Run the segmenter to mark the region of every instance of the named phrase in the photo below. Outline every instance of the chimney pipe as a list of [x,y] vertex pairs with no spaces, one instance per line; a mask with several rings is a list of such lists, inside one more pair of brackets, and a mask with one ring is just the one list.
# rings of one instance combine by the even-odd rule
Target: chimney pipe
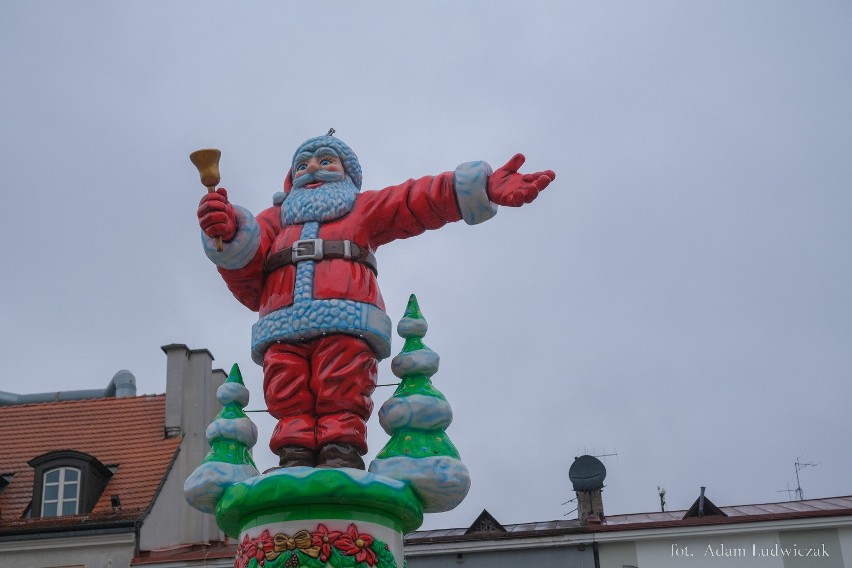
[[132,397],[136,396],[135,378],[129,370],[120,370],[115,374],[105,389],[95,389],[64,391],[28,394],[19,394],[0,391],[0,406],[26,404],[35,404],[51,402],[85,400],[105,397],[109,398]]
[[136,380],[133,374],[129,371],[124,369],[117,372],[112,379],[115,391],[114,398],[135,397],[136,395]]

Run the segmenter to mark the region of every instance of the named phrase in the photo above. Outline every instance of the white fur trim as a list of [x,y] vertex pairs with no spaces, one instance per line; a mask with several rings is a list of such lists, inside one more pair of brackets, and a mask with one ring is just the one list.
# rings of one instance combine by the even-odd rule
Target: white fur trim
[[217,252],[215,239],[208,237],[202,231],[202,241],[205,253],[212,262],[222,268],[229,270],[235,270],[243,268],[252,260],[260,245],[260,228],[255,218],[247,209],[234,205],[233,208],[237,223],[237,232],[232,240],[223,244],[223,252]]
[[498,206],[490,201],[487,194],[488,177],[493,173],[490,165],[482,161],[474,161],[459,165],[454,172],[454,188],[461,215],[465,222],[471,226],[485,221],[496,215]]

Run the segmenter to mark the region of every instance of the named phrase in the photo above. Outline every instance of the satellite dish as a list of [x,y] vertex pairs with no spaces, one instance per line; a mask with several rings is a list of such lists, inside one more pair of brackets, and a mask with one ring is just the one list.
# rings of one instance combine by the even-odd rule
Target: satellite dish
[[574,459],[575,460],[569,470],[569,477],[573,485],[574,491],[590,491],[601,490],[603,487],[603,482],[606,476],[606,469],[602,462],[593,456],[588,455],[584,455]]

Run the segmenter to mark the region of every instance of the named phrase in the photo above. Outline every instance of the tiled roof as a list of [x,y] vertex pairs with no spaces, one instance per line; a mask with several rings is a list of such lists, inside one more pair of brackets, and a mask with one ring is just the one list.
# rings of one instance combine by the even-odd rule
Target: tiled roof
[[718,507],[727,517],[708,516],[685,519],[686,510],[606,516],[604,524],[594,530],[638,528],[646,528],[684,524],[713,524],[823,516],[852,515],[852,496],[837,497],[761,504],[756,504]]
[[[15,473],[10,482],[0,494],[0,531],[51,527],[97,520],[113,520],[145,517],[176,455],[181,438],[164,438],[165,395],[120,398],[105,398],[0,407],[0,429],[3,439],[0,449],[0,474]],[[107,466],[118,466],[90,515],[72,517],[24,520],[22,516],[32,500],[34,470],[27,462],[37,456],[57,450],[73,450],[91,455]],[[114,514],[110,499],[113,494],[120,495],[121,511]]]
[[425,542],[452,540],[479,540],[532,537],[556,534],[562,534],[574,532],[582,532],[583,529],[576,520],[561,520],[501,525],[506,532],[481,532],[471,531],[471,527],[464,528],[442,529],[418,531],[405,535],[405,543],[410,544]]
[[179,565],[185,562],[187,566],[197,566],[196,561],[201,561],[205,564],[224,559],[233,560],[236,555],[237,545],[234,541],[223,542],[212,541],[205,545],[195,544],[181,545],[158,551],[141,551],[139,555],[130,562],[133,566],[150,564],[154,565],[167,563],[173,565]]
[[683,518],[687,510],[630,514],[606,516],[603,525],[581,526],[576,519],[519,524],[505,524],[506,533],[469,533],[470,528],[460,528],[417,531],[405,536],[405,544],[415,544],[448,541],[523,538],[583,532],[596,532],[708,524],[715,524],[846,515],[852,515],[852,496],[763,504],[719,507],[728,516]]

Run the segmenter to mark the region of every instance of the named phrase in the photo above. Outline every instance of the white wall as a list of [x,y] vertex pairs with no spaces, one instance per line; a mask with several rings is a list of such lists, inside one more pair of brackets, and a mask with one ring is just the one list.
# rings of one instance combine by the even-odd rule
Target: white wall
[[188,506],[183,494],[183,485],[187,477],[200,465],[210,449],[205,436],[205,430],[222,408],[215,396],[217,388],[228,378],[224,372],[212,369],[212,355],[205,349],[191,350],[182,345],[171,345],[164,348],[167,355],[167,422],[175,427],[179,426],[182,439],[180,450],[150,513],[145,520],[140,530],[140,550],[147,551],[169,548],[177,545],[205,543],[214,540],[220,541],[225,537],[219,530],[212,515],[204,514]]
[[[755,530],[753,524],[738,525],[726,525],[722,531],[718,527],[704,527],[710,530],[669,531],[669,536],[655,538],[653,534],[638,535],[634,538],[625,533],[608,535],[609,541],[599,543],[601,568],[622,568],[627,565],[641,568],[670,568],[687,566],[691,568],[718,568],[722,566],[760,566],[764,568],[841,568],[852,565],[852,527],[803,528]],[[784,556],[785,549],[794,553]],[[814,556],[798,556],[810,552]]]
[[122,568],[129,567],[134,555],[135,536],[133,532],[95,536],[82,536],[36,539],[22,541],[0,542],[0,567],[38,568],[69,567],[100,568]]

